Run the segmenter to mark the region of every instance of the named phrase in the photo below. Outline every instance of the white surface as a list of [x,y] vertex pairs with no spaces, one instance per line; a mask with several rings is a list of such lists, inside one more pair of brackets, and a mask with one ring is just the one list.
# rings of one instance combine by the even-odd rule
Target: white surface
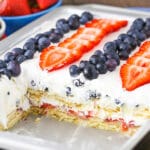
[[4,34],[6,29],[6,25],[4,21],[3,22],[2,18],[0,18],[0,22],[1,26],[0,31],[0,39]]

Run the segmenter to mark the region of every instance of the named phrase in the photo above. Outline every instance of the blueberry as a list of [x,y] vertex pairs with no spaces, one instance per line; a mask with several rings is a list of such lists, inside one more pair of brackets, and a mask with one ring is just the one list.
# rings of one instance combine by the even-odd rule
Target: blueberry
[[125,50],[123,50],[119,52],[119,56],[121,60],[124,60],[128,59],[129,55],[129,53]]
[[35,44],[36,43],[36,39],[34,38],[29,38],[26,42],[34,43]]
[[75,18],[69,18],[68,21],[69,26],[71,30],[75,30],[79,28],[80,24],[79,20]]
[[99,62],[101,63],[105,63],[106,61],[106,56],[103,54],[99,56]]
[[116,99],[114,100],[117,105],[118,105],[122,102],[118,99]]
[[13,52],[15,56],[22,55],[24,52],[24,50],[20,48],[15,48],[13,49],[12,50],[12,54]]
[[108,59],[105,64],[106,64],[108,70],[112,72],[113,71],[116,69],[117,65],[117,63],[115,59]]
[[103,49],[105,53],[110,53],[108,52],[116,51],[116,46],[115,42],[108,42],[104,45]]
[[7,67],[6,66],[6,63],[2,60],[0,60],[0,69],[3,68]]
[[21,69],[19,63],[18,63],[15,61],[11,61],[7,64],[7,68],[9,72],[10,71],[12,76],[16,77],[17,76],[21,73]]
[[61,37],[61,36],[55,33],[52,33],[49,38],[52,43],[58,43],[60,41]]
[[146,39],[146,34],[143,32],[142,31],[140,32],[136,30],[134,31],[135,30],[130,30],[126,33],[137,40],[142,41]]
[[90,80],[95,79],[98,77],[98,72],[95,67],[94,65],[90,64],[88,64],[88,66],[87,64],[83,70],[84,77]]
[[145,25],[146,23],[146,26],[150,27],[150,18],[146,18]]
[[7,62],[8,62],[15,59],[15,57],[14,53],[10,52],[7,52],[4,56],[4,61]]
[[45,37],[41,37],[40,39],[39,37],[38,44],[39,49],[43,49],[49,46],[50,44],[50,39]]
[[88,63],[89,65],[89,61],[81,61],[79,65],[79,68],[82,72],[83,70]]
[[98,70],[99,74],[105,74],[107,71],[107,66],[106,65],[102,63],[98,63],[97,65],[96,63],[96,69]]
[[121,45],[118,46],[118,51],[120,52],[121,51],[125,51],[130,52],[130,46],[126,43],[123,42],[119,44]]
[[81,18],[79,20],[80,23],[83,24],[87,23],[89,20],[86,16],[81,16]]
[[142,41],[141,42],[145,40],[146,38],[146,34],[144,32],[140,32],[139,34],[138,32],[138,40]]
[[2,68],[1,70],[0,68],[0,74],[3,74],[6,75],[10,80],[11,76],[12,76],[10,71],[6,68]]
[[43,33],[44,36],[48,38],[52,32],[51,31],[47,31]]
[[66,19],[59,19],[56,23],[56,28],[61,28],[63,24],[67,24],[68,23]]
[[143,19],[141,18],[136,18],[138,19],[134,20],[133,25],[132,23],[131,29],[136,29],[140,31],[144,28],[145,23]]
[[69,32],[70,28],[68,24],[68,21],[64,19],[59,19],[56,23],[56,28],[59,28],[60,29],[65,33]]
[[23,49],[26,50],[35,50],[35,43],[31,42],[27,42],[23,45]]
[[92,55],[89,60],[90,63],[96,65],[98,62],[99,64],[99,56],[95,55]]
[[87,20],[90,21],[93,19],[93,15],[89,12],[86,11],[82,13],[81,17],[83,17],[83,16],[89,19]]
[[136,48],[137,44],[136,40],[134,40],[136,39],[130,36],[129,36],[124,39],[124,43],[126,43],[130,45],[131,46],[131,50],[132,49]]
[[68,19],[68,21],[73,19],[74,20],[79,20],[81,18],[76,14],[71,15]]
[[94,55],[96,55],[100,57],[102,54],[103,56],[103,52],[100,50],[96,50],[94,53]]
[[[28,59],[32,59],[34,55],[34,51],[32,50],[26,50],[24,54],[24,56]],[[24,59],[23,57],[22,59]]]
[[70,30],[70,28],[68,24],[63,24],[60,29],[63,30],[64,33],[68,33]]
[[61,28],[56,28],[54,32],[55,33],[61,36],[61,38],[62,38],[64,34],[63,30],[59,29]]
[[44,34],[40,33],[36,35],[35,38],[36,42],[38,42],[39,38],[44,37]]
[[19,55],[18,57],[17,55],[16,61],[20,64],[26,60],[26,57],[23,55]]
[[150,36],[150,26],[149,26],[146,24],[143,31],[146,35],[148,39]]
[[106,54],[106,58],[109,59],[115,59],[116,61],[118,66],[120,64],[120,60],[119,56],[115,51],[114,53],[108,54]]
[[121,42],[122,44],[122,40],[118,39],[114,40],[114,42],[116,45],[117,50],[120,44]]
[[119,40],[123,41],[129,36],[126,34],[120,34],[118,37]]
[[69,69],[70,75],[74,77],[79,75],[81,72],[80,68],[78,66],[74,65],[72,65],[72,67],[71,65]]

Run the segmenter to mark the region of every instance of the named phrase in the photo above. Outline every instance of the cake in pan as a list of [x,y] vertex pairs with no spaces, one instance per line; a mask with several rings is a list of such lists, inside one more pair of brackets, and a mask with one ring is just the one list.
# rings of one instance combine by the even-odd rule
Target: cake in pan
[[20,120],[32,113],[44,115],[56,118],[61,121],[62,120],[75,123],[79,125],[120,132],[124,132],[132,135],[146,120],[150,119],[150,95],[148,92],[150,89],[150,71],[149,67],[150,61],[150,43],[148,39],[150,36],[150,18],[145,19],[139,18],[131,22],[127,20],[120,20],[108,18],[97,18],[89,12],[83,12],[80,16],[74,14],[69,17],[64,19],[60,18],[56,23],[56,27],[46,32],[38,34],[27,40],[21,48],[17,46],[2,56],[0,62],[0,123],[0,130],[6,130],[14,126]]

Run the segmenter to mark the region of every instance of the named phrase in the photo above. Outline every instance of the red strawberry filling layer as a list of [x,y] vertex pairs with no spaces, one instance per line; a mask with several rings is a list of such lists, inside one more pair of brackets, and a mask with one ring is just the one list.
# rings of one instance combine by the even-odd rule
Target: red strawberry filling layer
[[[69,110],[69,108],[65,110],[63,109],[61,109],[69,115],[72,115],[84,120],[87,120],[95,116],[95,112],[90,110],[85,112],[86,111],[80,111],[76,110],[76,111],[70,108]],[[111,123],[117,123],[121,124],[121,130],[124,132],[129,130],[129,128],[132,128],[136,126],[133,120],[131,120],[128,122],[126,122],[123,118],[113,119],[109,117],[109,118],[104,119],[104,122]],[[59,106],[51,105],[53,104],[43,103],[41,106],[41,108],[45,109],[44,110],[44,114],[48,114],[46,113],[51,109],[59,109],[60,111],[60,107]]]

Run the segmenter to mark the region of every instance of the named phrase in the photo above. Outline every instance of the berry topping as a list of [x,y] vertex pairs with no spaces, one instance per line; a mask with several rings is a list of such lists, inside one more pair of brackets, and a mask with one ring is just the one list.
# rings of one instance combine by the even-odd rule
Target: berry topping
[[[34,51],[32,50],[26,50],[24,54],[24,56],[28,59],[32,59],[34,55]],[[22,58],[23,58],[23,57],[22,56]]]
[[80,25],[79,18],[77,15],[74,15],[70,16],[68,20],[68,24],[71,30],[75,30],[79,28]]
[[[52,46],[43,51],[40,58],[40,66],[42,69],[46,69],[49,71],[55,70],[67,65],[81,58],[82,55],[86,52],[92,49],[95,45],[99,43],[104,36],[108,33],[113,32],[111,28],[114,28],[115,26],[115,31],[128,23],[125,21],[116,21],[112,20],[113,24],[110,25],[106,19],[101,19],[99,20],[95,20],[91,21],[90,27],[85,27],[81,28],[74,34],[69,38],[68,38],[55,47]],[[91,63],[96,64],[96,63],[101,61],[101,58],[98,61],[99,57],[102,57],[102,58],[105,56],[100,56],[96,55],[92,57],[91,58]],[[91,75],[90,71],[85,71],[84,75],[88,77],[86,78],[93,78],[93,79],[98,75]],[[69,23],[69,20],[78,20],[78,17],[74,15],[70,17],[68,21]],[[105,25],[105,27],[101,29],[101,25]],[[53,52],[54,50],[56,53],[55,55]],[[97,26],[95,28],[95,22]],[[58,58],[55,60],[54,62],[54,58]],[[94,72],[92,68],[92,73]],[[107,33],[104,31],[107,30]],[[123,23],[123,24],[120,23],[124,22]],[[64,53],[66,52],[67,54]],[[83,70],[84,71],[85,67]]]
[[16,61],[20,64],[26,60],[26,56],[22,55],[18,55],[20,56],[17,56]]
[[135,53],[132,57],[127,60],[127,63],[122,66],[120,72],[121,77],[122,81],[122,85],[125,89],[130,91],[135,89],[145,84],[150,82],[150,66],[149,68],[150,62],[150,57],[148,58],[149,51],[150,47],[150,41],[147,41],[140,47],[139,51]]
[[14,53],[10,52],[7,52],[4,56],[4,61],[7,62],[8,62],[15,59],[15,57]]
[[59,19],[56,23],[56,28],[59,29],[63,29],[61,30],[65,33],[69,32],[70,28],[68,24],[68,21],[64,19]]
[[117,63],[115,59],[108,59],[106,62],[107,69],[110,71],[114,71],[116,69],[117,65]]
[[98,77],[98,72],[95,67],[95,66],[91,64],[87,64],[83,70],[84,77],[90,80],[95,79]]
[[15,56],[16,56],[20,55],[24,53],[24,50],[20,48],[16,48],[12,49],[12,54],[13,52]]
[[79,67],[75,65],[72,65],[69,69],[70,75],[74,77],[79,75],[80,73],[81,72]]
[[96,64],[96,68],[100,75],[101,74],[105,74],[107,72],[107,68],[106,64],[101,63],[97,63],[99,64]]
[[62,36],[56,33],[52,33],[49,38],[52,43],[58,43],[60,41],[61,37]]
[[34,50],[35,48],[35,43],[33,42],[29,42],[29,41],[25,43],[23,47],[24,50]]
[[103,49],[105,53],[109,53],[115,51],[116,51],[116,44],[113,42],[108,42],[104,45]]
[[[38,40],[38,46],[39,50],[41,50],[49,46],[50,44],[50,39],[45,37],[40,37]],[[32,49],[31,48],[31,50],[32,50]]]
[[3,68],[7,67],[6,66],[6,63],[2,60],[0,60],[0,69]]
[[19,75],[21,71],[20,65],[15,61],[11,61],[7,64],[7,68],[11,73],[11,75],[15,77]]

